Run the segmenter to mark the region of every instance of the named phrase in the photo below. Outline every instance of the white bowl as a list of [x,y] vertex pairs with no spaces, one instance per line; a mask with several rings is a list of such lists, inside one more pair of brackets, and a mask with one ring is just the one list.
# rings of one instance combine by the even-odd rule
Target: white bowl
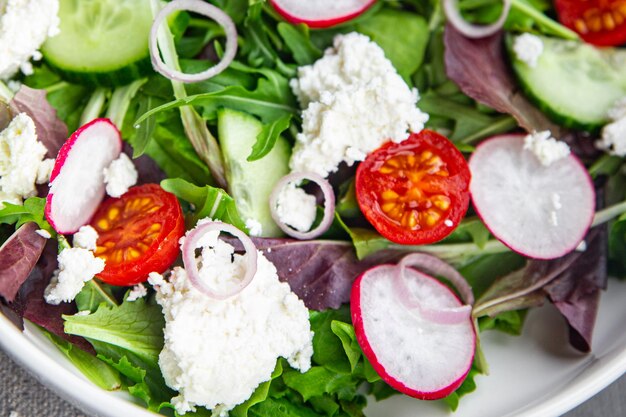
[[[491,331],[483,334],[484,351],[491,368],[491,375],[477,377],[477,391],[465,397],[453,417],[557,417],[594,395],[626,372],[626,334],[623,330],[626,317],[626,282],[611,280],[608,291],[603,294],[594,335],[593,354],[581,355],[566,347],[566,331],[563,320],[550,305],[530,312],[522,337],[514,337]],[[126,393],[101,390],[84,378],[60,352],[30,324],[23,334],[0,313],[0,346],[17,362],[29,371],[44,384],[87,413],[103,417],[135,416],[140,417],[153,417],[156,415],[135,404]],[[366,410],[367,417],[413,417],[421,415],[431,417],[450,417],[449,411],[438,402],[424,402],[405,397],[398,396],[378,403],[371,399]]]

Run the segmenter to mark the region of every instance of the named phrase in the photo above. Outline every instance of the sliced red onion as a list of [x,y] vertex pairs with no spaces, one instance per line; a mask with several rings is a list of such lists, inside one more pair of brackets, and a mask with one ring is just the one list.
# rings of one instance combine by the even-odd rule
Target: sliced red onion
[[[414,253],[406,256],[398,263],[395,281],[397,294],[400,301],[407,309],[418,311],[421,316],[430,321],[442,324],[455,324],[467,319],[470,315],[474,298],[471,288],[463,276],[454,268],[440,259],[428,254]],[[404,271],[408,267],[413,267],[417,268],[416,272],[423,275],[440,276],[446,279],[452,283],[460,294],[465,305],[458,307],[442,309],[434,309],[429,307],[427,302],[423,302],[412,297],[408,287]]]
[[[155,70],[170,79],[183,82],[189,83],[202,81],[217,75],[228,67],[235,57],[237,50],[237,31],[234,23],[228,15],[218,8],[206,2],[199,0],[174,0],[161,9],[156,15],[151,29],[149,46],[152,64]],[[221,61],[214,66],[200,73],[188,74],[169,67],[164,63],[160,55],[158,45],[158,33],[159,29],[169,15],[174,12],[181,10],[194,12],[214,20],[223,27],[226,37],[226,45],[224,54]]]
[[477,25],[469,23],[464,19],[459,10],[458,0],[443,0],[443,5],[445,13],[449,23],[458,31],[469,38],[481,38],[489,36],[499,31],[503,26],[508,16],[511,6],[512,0],[503,0],[503,7],[502,12],[498,19],[493,23],[486,25]]
[[[280,180],[276,184],[269,198],[270,212],[273,219],[281,230],[290,236],[300,240],[304,240],[313,239],[327,231],[331,225],[334,218],[335,202],[335,197],[332,187],[327,180],[317,174],[310,172],[299,172],[286,175]],[[278,198],[282,189],[291,183],[301,183],[304,179],[316,183],[320,188],[324,197],[324,212],[323,217],[319,225],[315,228],[307,232],[301,232],[288,225],[280,219],[277,210]]]
[[[249,285],[256,273],[257,267],[257,251],[256,247],[252,241],[246,234],[230,224],[219,222],[208,222],[199,225],[186,235],[182,248],[183,262],[188,276],[194,287],[209,297],[221,300],[226,299],[240,293],[243,289]],[[201,239],[208,233],[213,231],[226,232],[240,240],[246,252],[244,256],[245,260],[245,271],[244,276],[240,281],[236,287],[229,291],[220,293],[206,285],[200,276],[195,252]]]

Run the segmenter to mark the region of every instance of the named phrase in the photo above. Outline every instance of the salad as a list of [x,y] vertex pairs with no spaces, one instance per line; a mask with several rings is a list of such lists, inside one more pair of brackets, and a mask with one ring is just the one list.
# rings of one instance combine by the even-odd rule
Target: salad
[[622,69],[626,63],[626,13],[621,3],[521,0],[490,1],[260,0],[0,0],[0,183],[0,307],[18,325],[32,321],[87,378],[104,390],[125,390],[151,410],[165,415],[298,416],[363,416],[365,404],[399,394],[441,403],[452,410],[476,388],[475,376],[488,373],[489,359],[481,351],[480,333],[495,330],[519,336],[529,309],[551,302],[565,318],[573,348],[590,353],[596,312],[609,277],[626,277],[626,79]]

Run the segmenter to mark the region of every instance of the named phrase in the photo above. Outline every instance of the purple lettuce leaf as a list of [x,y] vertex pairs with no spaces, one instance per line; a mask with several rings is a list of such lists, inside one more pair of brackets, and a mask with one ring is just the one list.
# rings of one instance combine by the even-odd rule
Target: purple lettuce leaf
[[0,295],[5,301],[10,302],[14,301],[19,289],[28,278],[40,257],[44,249],[46,239],[38,235],[36,232],[39,228],[36,223],[26,223],[17,229],[0,248]]
[[595,231],[595,235],[588,236],[586,252],[576,260],[572,266],[562,273],[544,289],[551,302],[555,305],[567,321],[570,332],[570,342],[577,350],[588,353],[591,349],[592,335],[599,304],[600,290],[606,289],[608,280],[607,267],[607,230],[603,227]]
[[502,312],[539,306],[548,298],[557,308],[565,318],[570,329],[570,342],[573,347],[583,352],[589,352],[597,310],[600,290],[606,288],[607,278],[606,262],[607,252],[606,232],[601,228],[594,228],[586,236],[587,248],[586,252],[574,251],[560,258],[552,260],[529,260],[525,267],[499,279],[490,287],[476,303],[473,314],[478,317],[487,315],[494,316]]
[[444,33],[446,71],[449,78],[456,83],[465,94],[479,102],[491,107],[500,112],[510,114],[518,121],[519,125],[528,131],[537,130],[551,130],[554,135],[559,134],[560,128],[549,121],[545,115],[527,100],[518,87],[512,72],[508,67],[503,43],[503,33],[500,32],[489,37],[478,39],[469,39],[448,24]]
[[46,91],[42,90],[33,89],[23,84],[13,98],[10,104],[13,111],[17,113],[24,112],[28,114],[34,121],[38,138],[46,147],[48,151],[47,158],[56,158],[59,150],[68,137],[68,130],[66,126],[57,116],[57,112],[48,102],[46,98]]
[[158,184],[167,177],[163,171],[162,171],[154,160],[145,154],[142,155],[137,158],[133,159],[133,148],[126,142],[123,143],[123,151],[132,161],[138,173],[138,178],[137,185],[152,183],[154,184]]
[[[394,251],[380,251],[362,260],[357,259],[353,246],[350,242],[327,240],[304,241],[285,239],[253,238],[255,245],[276,267],[280,280],[289,283],[292,291],[298,295],[309,309],[320,310],[331,308],[335,309],[349,301],[352,284],[357,277],[371,267],[387,263],[396,263],[405,253]],[[228,241],[239,250],[243,249],[240,242],[233,239]]]
[[549,118],[530,102],[522,92],[508,63],[504,45],[502,32],[480,39],[471,39],[464,36],[456,30],[451,25],[447,25],[444,32],[446,72],[449,78],[456,83],[464,93],[475,100],[500,112],[509,114],[515,118],[520,126],[529,132],[534,131],[550,130],[553,136],[567,142],[575,154],[583,158],[596,158],[600,154],[594,144],[596,139],[588,133],[571,131],[552,122]]

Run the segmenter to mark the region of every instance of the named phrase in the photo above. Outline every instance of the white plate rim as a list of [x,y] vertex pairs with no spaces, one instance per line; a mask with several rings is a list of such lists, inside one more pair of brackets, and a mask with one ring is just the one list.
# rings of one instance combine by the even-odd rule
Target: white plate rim
[[[24,368],[43,384],[74,405],[85,412],[95,416],[110,417],[117,417],[121,415],[130,415],[138,417],[154,417],[158,415],[121,397],[115,395],[98,387],[85,379],[73,373],[51,358],[8,319],[4,314],[0,313],[0,347],[17,363]],[[614,349],[597,364],[583,371],[585,378],[578,378],[565,386],[563,390],[546,401],[531,404],[523,409],[515,410],[503,417],[558,417],[587,400],[626,373],[626,346],[619,346]]]

